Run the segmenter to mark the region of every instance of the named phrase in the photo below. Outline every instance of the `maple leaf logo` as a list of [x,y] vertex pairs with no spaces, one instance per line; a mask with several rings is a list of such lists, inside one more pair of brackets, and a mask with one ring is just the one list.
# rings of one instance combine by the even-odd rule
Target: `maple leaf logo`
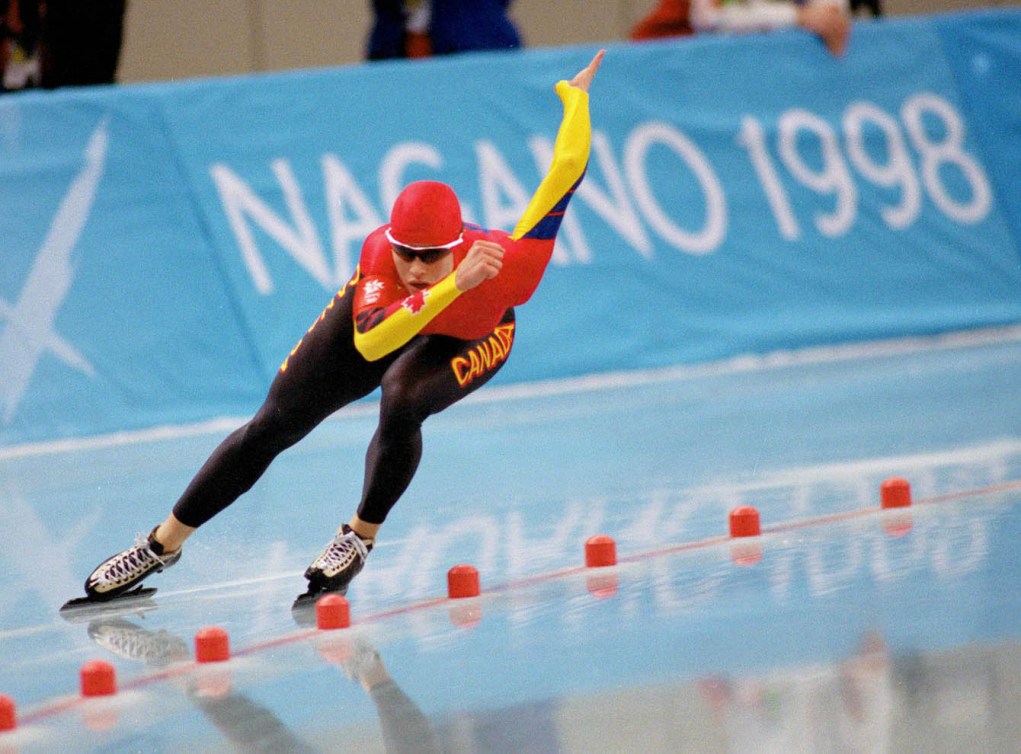
[[375,303],[379,298],[384,287],[385,287],[383,282],[379,280],[369,280],[364,287],[364,301],[368,304]]
[[417,314],[424,308],[428,291],[422,290],[404,299],[402,306],[412,314]]

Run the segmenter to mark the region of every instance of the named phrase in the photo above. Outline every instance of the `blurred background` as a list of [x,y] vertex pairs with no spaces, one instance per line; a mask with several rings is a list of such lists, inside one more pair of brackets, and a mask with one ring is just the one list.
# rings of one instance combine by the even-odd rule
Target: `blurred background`
[[[17,703],[21,727],[0,734],[0,751],[422,751],[431,735],[448,751],[894,751],[1016,752],[1021,730],[1021,565],[1021,209],[1021,16],[1015,3],[855,0],[853,40],[843,55],[801,31],[629,45],[643,21],[684,11],[689,0],[517,0],[508,6],[525,54],[472,53],[413,63],[367,64],[369,32],[392,2],[353,0],[1,0],[3,89],[60,88],[0,96],[0,695]],[[355,627],[330,644],[307,632],[289,611],[305,566],[359,497],[364,449],[376,426],[372,401],[344,411],[279,460],[244,500],[208,524],[138,613],[63,620],[57,611],[95,564],[156,523],[222,437],[257,408],[280,361],[351,273],[363,233],[381,223],[402,181],[435,176],[456,185],[469,217],[492,229],[515,222],[549,158],[560,109],[550,85],[580,69],[600,44],[610,48],[593,101],[593,160],[568,214],[547,279],[522,313],[514,358],[486,390],[430,420],[424,463],[351,593]],[[189,639],[205,624],[227,629],[237,657],[222,671],[190,664]],[[126,693],[110,701],[74,697],[80,666],[96,658],[114,662]],[[455,562],[478,565],[485,594],[469,604],[444,600],[444,575]],[[594,576],[580,569],[582,543],[598,532],[616,537],[621,563]],[[739,505],[761,511],[763,535],[743,544],[726,539],[726,516]],[[880,482],[893,475],[911,480],[912,510],[879,511]],[[445,9],[502,7],[458,0]],[[392,731],[422,734],[403,747]]]
[[[370,3],[347,0],[300,0],[301,13],[295,13],[294,4],[260,0],[181,0],[169,3],[158,0],[130,0],[125,12],[123,49],[118,78],[122,83],[354,64],[364,61],[366,40],[374,16]],[[632,28],[656,6],[658,0],[516,0],[510,6],[510,15],[520,31],[525,46],[531,48],[624,41]],[[883,0],[883,14],[892,17],[982,8],[1019,6],[1015,0]]]

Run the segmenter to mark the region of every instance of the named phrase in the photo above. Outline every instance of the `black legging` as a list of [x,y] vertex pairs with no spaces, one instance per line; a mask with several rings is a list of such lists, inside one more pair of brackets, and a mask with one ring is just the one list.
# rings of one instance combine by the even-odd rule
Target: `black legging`
[[[462,386],[451,362],[459,357],[468,358],[470,350],[486,349],[491,336],[471,342],[444,336],[418,336],[400,349],[375,362],[366,361],[353,346],[352,289],[350,285],[340,293],[304,337],[274,379],[265,402],[250,421],[229,435],[209,457],[173,508],[174,516],[183,524],[198,528],[251,488],[279,453],[298,442],[336,410],[382,387],[379,424],[367,450],[363,491],[357,515],[368,523],[381,524],[414,477],[422,454],[421,424],[431,414],[438,413],[485,384],[503,366],[507,350],[485,371]],[[501,325],[515,322],[512,308],[504,316]]]

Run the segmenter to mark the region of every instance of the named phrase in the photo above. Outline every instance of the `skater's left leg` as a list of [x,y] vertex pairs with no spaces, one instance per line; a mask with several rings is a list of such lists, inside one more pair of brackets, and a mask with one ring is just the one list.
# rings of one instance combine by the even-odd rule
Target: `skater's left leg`
[[394,362],[383,377],[379,424],[366,454],[366,469],[362,499],[351,527],[358,531],[355,524],[361,522],[378,528],[409,485],[417,470],[422,454],[422,425],[426,418],[444,410],[482,387],[502,368],[510,352],[515,327],[513,310],[509,310],[502,322],[492,334],[472,342],[439,336],[432,336],[415,343]]
[[369,363],[354,349],[351,298],[347,287],[341,290],[285,361],[272,383],[265,401],[250,421],[230,434],[217,448],[199,470],[166,519],[146,537],[141,535],[135,545],[103,561],[86,580],[85,593],[95,599],[109,599],[135,587],[146,577],[178,562],[182,544],[196,529],[231,504],[257,481],[278,454],[303,438],[329,414],[376,389],[392,358]]
[[[305,335],[281,367],[271,385],[264,403],[247,423],[230,434],[214,451],[200,469],[177,502],[166,522],[169,536],[186,536],[226,508],[252,487],[280,453],[300,441],[332,413],[378,388],[389,361],[367,362],[354,348],[351,295],[342,291]],[[161,541],[164,534],[162,526],[157,535]]]
[[[367,451],[363,494],[357,512],[304,573],[310,582],[310,592],[343,590],[362,568],[378,531],[391,509],[408,487],[418,467],[422,454],[422,425],[426,418],[445,409],[473,392],[490,380],[503,365],[513,343],[514,315],[510,309],[501,324],[490,336],[472,342],[441,336],[426,336],[413,340],[383,375],[379,425]],[[483,363],[489,367],[469,370],[464,365]],[[480,352],[487,354],[484,360],[479,357]]]

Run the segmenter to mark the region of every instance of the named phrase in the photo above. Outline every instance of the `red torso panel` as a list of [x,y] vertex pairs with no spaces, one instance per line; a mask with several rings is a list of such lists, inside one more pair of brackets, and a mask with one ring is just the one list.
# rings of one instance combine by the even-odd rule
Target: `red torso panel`
[[[422,334],[441,334],[468,340],[483,337],[495,328],[508,308],[521,305],[529,299],[539,282],[552,253],[553,239],[512,239],[508,233],[501,231],[490,231],[466,224],[463,242],[453,249],[455,268],[462,261],[475,240],[495,241],[505,248],[504,265],[499,275],[462,294],[421,330]],[[363,245],[359,265],[361,275],[354,298],[354,315],[356,319],[377,310],[382,315],[384,308],[407,297],[410,293],[402,286],[392,258],[392,252],[383,226],[369,235]]]

